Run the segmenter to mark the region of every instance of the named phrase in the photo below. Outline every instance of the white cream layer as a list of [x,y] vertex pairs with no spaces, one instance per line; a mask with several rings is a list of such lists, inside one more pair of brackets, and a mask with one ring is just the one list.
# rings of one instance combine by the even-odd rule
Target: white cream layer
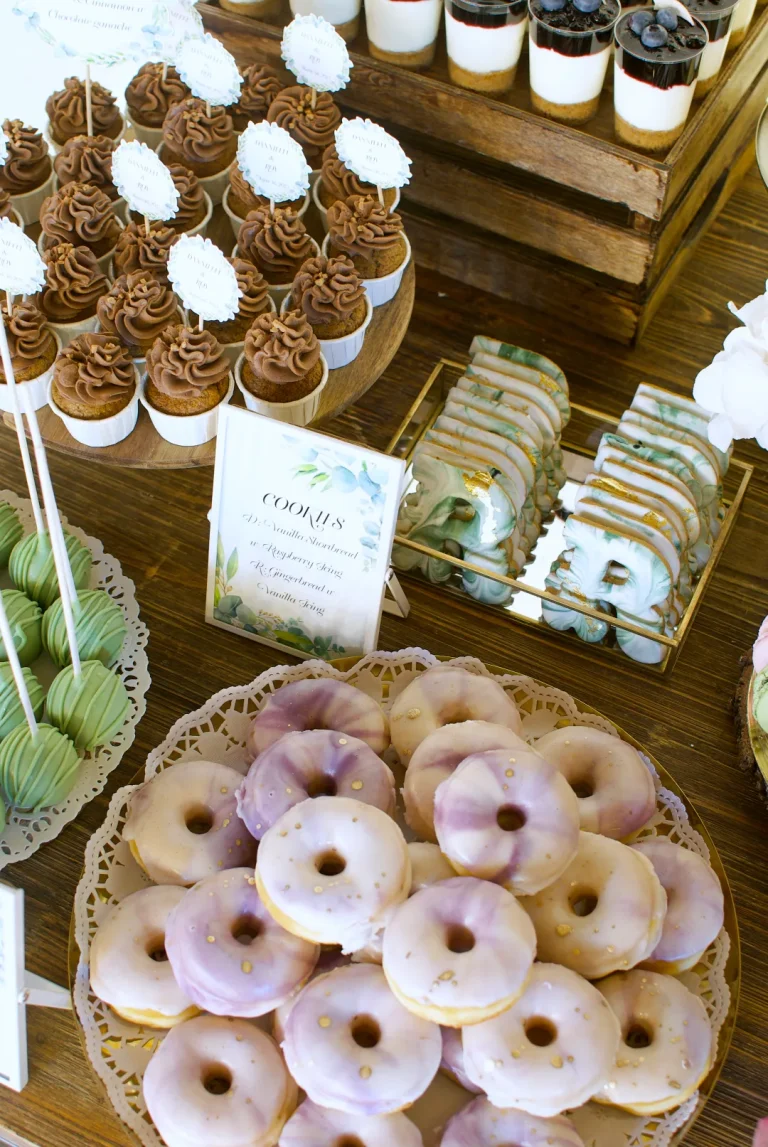
[[364,0],[368,35],[370,41],[381,50],[391,53],[409,53],[421,51],[432,44],[436,40],[443,5],[441,0]]
[[530,35],[529,39],[530,59],[530,88],[541,98],[555,105],[569,105],[582,103],[594,99],[602,89],[610,56],[610,43],[598,52],[582,56],[565,56],[551,49],[538,46]]
[[614,70],[614,104],[616,112],[624,121],[640,130],[649,131],[669,131],[683,124],[687,118],[694,93],[695,83],[662,89],[628,75],[616,62]]
[[717,41],[709,41],[702,54],[698,77],[699,82],[709,79],[718,73],[722,65],[731,33],[730,27],[727,33]]
[[749,26],[751,22],[755,12],[757,0],[739,0],[733,13],[730,30],[731,35]]
[[290,0],[291,11],[294,16],[315,14],[325,19],[333,25],[338,25],[346,23],[352,20],[359,14],[361,6],[361,0]]
[[516,23],[498,27],[483,27],[468,25],[456,19],[446,9],[446,27],[448,56],[458,67],[475,74],[488,74],[508,70],[514,67],[519,59],[527,23],[526,17]]

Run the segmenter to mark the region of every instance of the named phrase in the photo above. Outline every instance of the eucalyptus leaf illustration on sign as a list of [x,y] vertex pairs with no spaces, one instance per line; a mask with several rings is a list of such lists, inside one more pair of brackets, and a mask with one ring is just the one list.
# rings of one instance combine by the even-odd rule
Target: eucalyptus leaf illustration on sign
[[104,0],[12,0],[11,11],[22,18],[60,55],[79,59],[88,64],[109,66],[130,61],[145,60],[171,35],[170,9],[184,4],[184,0],[115,0],[107,4]]

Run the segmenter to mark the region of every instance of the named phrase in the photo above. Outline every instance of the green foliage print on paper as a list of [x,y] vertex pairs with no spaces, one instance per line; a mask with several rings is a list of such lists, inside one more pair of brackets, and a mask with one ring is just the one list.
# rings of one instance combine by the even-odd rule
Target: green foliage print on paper
[[293,648],[300,652],[326,660],[344,655],[347,651],[344,646],[338,644],[332,636],[324,637],[308,634],[298,619],[290,618],[286,620],[264,610],[257,611],[248,606],[239,595],[229,592],[220,596],[214,607],[215,620],[256,636]]
[[231,582],[239,569],[239,561],[237,549],[234,549],[225,564],[225,551],[220,533],[217,542],[214,594],[214,612],[224,597],[231,594],[232,590]]

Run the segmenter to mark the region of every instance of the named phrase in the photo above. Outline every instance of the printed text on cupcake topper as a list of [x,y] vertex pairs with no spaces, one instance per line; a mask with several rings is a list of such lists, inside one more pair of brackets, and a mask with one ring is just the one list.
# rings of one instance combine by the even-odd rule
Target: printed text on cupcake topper
[[241,293],[234,269],[217,246],[209,239],[198,236],[182,235],[170,250],[168,261],[168,273],[171,284],[187,309],[196,313],[200,320],[223,322],[230,320],[237,315]]
[[245,178],[256,193],[265,197],[273,203],[297,200],[304,196],[308,188],[311,169],[307,163],[301,146],[282,128],[275,124],[263,121],[257,124],[249,124],[241,136],[238,145],[237,162]]
[[119,194],[126,199],[129,208],[151,220],[167,220],[174,217],[178,209],[179,192],[175,186],[169,169],[163,164],[158,155],[145,144],[138,141],[122,141],[114,152],[112,163],[112,177]]
[[177,71],[194,95],[212,105],[228,106],[239,99],[242,80],[233,57],[215,37],[208,33],[199,39],[188,39],[181,45],[176,60]]
[[299,82],[318,91],[335,92],[345,87],[349,81],[352,64],[346,44],[329,22],[317,15],[296,16],[285,29],[282,41],[282,57]]
[[381,188],[401,188],[411,180],[411,162],[398,141],[379,125],[369,120],[358,117],[352,120],[344,119],[335,134],[336,150],[342,162],[362,180]]

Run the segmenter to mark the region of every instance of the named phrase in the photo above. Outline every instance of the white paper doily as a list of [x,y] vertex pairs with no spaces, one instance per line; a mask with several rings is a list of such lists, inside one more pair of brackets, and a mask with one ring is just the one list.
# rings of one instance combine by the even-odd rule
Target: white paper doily
[[[145,697],[150,684],[146,647],[149,635],[146,625],[140,621],[133,581],[123,575],[119,562],[104,550],[101,542],[71,524],[62,516],[64,527],[90,549],[93,559],[90,588],[104,589],[120,607],[127,623],[127,633],[122,652],[115,667],[125,686],[131,702],[131,710],[122,727],[109,743],[85,754],[74,788],[63,803],[32,815],[9,812],[5,830],[0,835],[0,869],[26,859],[45,843],[56,838],[66,825],[75,818],[82,807],[104,789],[109,775],[119,764],[124,754],[133,742],[137,725],[145,711]],[[7,490],[0,490],[0,499],[17,509],[26,534],[35,529],[30,500]],[[32,666],[46,688],[57,670],[46,653]]]
[[[121,839],[127,803],[136,786],[126,786],[114,794],[104,823],[85,848],[85,872],[76,892],[74,904],[75,937],[81,954],[73,986],[74,1001],[91,1063],[104,1084],[115,1110],[145,1147],[162,1147],[162,1142],[146,1112],[140,1085],[146,1065],[164,1034],[124,1022],[90,992],[88,958],[91,939],[105,913],[128,894],[149,883]],[[267,697],[284,683],[309,678],[329,677],[348,681],[375,698],[388,710],[394,699],[415,676],[440,662],[424,650],[411,649],[392,653],[375,653],[363,659],[346,673],[322,661],[309,661],[300,665],[272,667],[249,685],[223,689],[196,711],[179,720],[161,745],[148,756],[146,778],[179,761],[203,759],[226,763],[245,774],[244,745],[250,718],[261,708]],[[591,1103],[570,1114],[587,1147],[666,1147],[695,1114],[700,1098],[696,1095],[665,1117],[644,1118]],[[477,658],[457,658],[451,662],[479,675],[496,677],[514,699],[523,717],[523,733],[530,742],[563,724],[590,725],[618,737],[617,729],[601,715],[581,711],[570,695],[521,675],[493,676]],[[730,1011],[730,993],[725,974],[731,939],[724,929],[697,968],[680,978],[705,1002],[716,1040]],[[445,1121],[471,1097],[441,1074],[407,1114],[422,1130],[425,1147],[438,1146]],[[642,835],[663,834],[709,859],[709,850],[702,836],[691,825],[682,800],[661,785],[650,761],[645,759],[657,782],[657,814]]]

